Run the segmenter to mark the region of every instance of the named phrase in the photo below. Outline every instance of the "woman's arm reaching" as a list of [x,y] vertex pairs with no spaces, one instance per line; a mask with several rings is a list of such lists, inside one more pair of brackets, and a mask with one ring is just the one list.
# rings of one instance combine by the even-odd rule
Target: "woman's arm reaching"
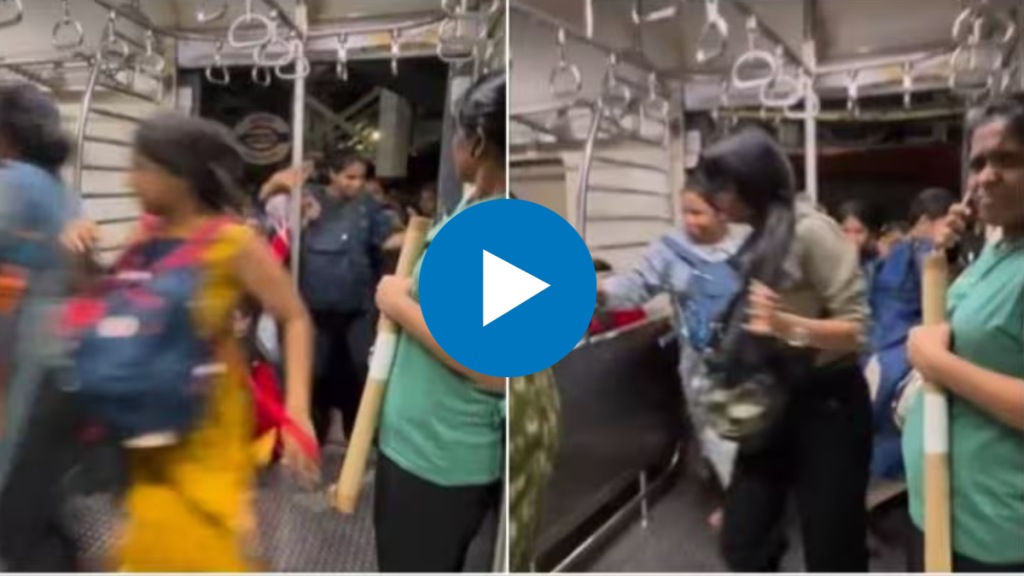
[[506,393],[506,378],[485,375],[469,369],[463,366],[446,353],[429,332],[419,304],[410,296],[411,280],[396,276],[385,276],[378,286],[376,300],[379,311],[393,321],[428,350],[449,369],[473,381],[477,386],[491,392]]

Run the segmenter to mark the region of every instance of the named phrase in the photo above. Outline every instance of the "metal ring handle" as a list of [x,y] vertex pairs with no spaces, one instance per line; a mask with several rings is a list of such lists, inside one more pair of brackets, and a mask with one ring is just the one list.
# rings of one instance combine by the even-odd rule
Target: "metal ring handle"
[[951,34],[953,41],[958,45],[962,45],[967,41],[966,32],[969,28],[973,28],[975,21],[981,17],[974,7],[968,7],[960,13],[954,22]]
[[[275,25],[269,18],[253,12],[249,12],[238,17],[231,25],[228,31],[227,39],[230,46],[237,48],[251,48],[271,42],[276,35]],[[257,24],[264,29],[263,36],[255,40],[242,40],[237,37],[243,26],[253,24]]]
[[446,15],[451,16],[455,16],[461,13],[461,9],[460,0],[441,0],[440,5],[441,5],[441,9]]
[[459,18],[451,17],[444,19],[439,27],[438,40],[436,51],[437,57],[445,63],[462,63],[473,59],[477,43],[477,39],[464,36],[458,34],[458,26]]
[[[276,37],[271,42],[256,46],[253,51],[253,57],[255,62],[259,65],[273,68],[286,66],[294,61],[297,55],[297,47],[294,42],[284,38]],[[284,52],[278,58],[268,58],[267,55],[272,49],[284,47]]]
[[[52,41],[54,48],[61,51],[77,49],[83,45],[85,36],[82,24],[78,21],[69,17],[65,17],[56,23],[52,30]],[[70,31],[71,35],[67,38],[62,40],[65,31]]]
[[626,84],[615,82],[608,84],[600,98],[602,104],[609,114],[610,117],[618,122],[622,120],[628,112],[630,103],[633,97],[632,92]]
[[795,78],[779,72],[776,77],[761,87],[759,97],[760,103],[765,106],[773,108],[790,108],[800,102],[804,97],[804,88],[802,80],[799,76]]
[[222,86],[230,85],[231,77],[229,69],[219,62],[215,64],[208,67],[205,72],[206,79],[212,84]]
[[[783,109],[782,116],[788,119],[795,120],[804,120],[816,117],[821,113],[822,107],[821,99],[813,89],[813,80],[807,77],[803,77],[801,89],[802,95],[801,100],[805,102],[804,110],[798,112],[794,111],[795,106],[800,102],[799,100],[792,106]],[[807,111],[806,104],[810,104],[811,111]]]
[[[723,20],[718,21],[710,21],[705,24],[698,40],[696,58],[697,62],[702,65],[707,64],[723,56],[726,50],[728,35],[728,24]],[[708,48],[708,38],[714,39]]]
[[[21,23],[24,18],[24,9],[22,0],[13,0],[14,6],[14,14],[4,19],[0,20],[0,28],[13,26]],[[0,4],[3,4],[12,0],[0,0]]]
[[155,51],[155,35],[152,30],[147,30],[145,37],[146,52],[136,58],[136,65],[140,72],[155,77],[160,77],[166,69],[166,59],[160,54]]
[[206,24],[220,20],[228,13],[228,4],[226,0],[223,0],[217,9],[211,10],[208,9],[205,2],[196,10],[196,18],[199,23]]
[[272,84],[273,75],[270,68],[262,66],[255,66],[252,68],[251,77],[253,83],[261,87],[268,87]]
[[[582,91],[583,86],[581,70],[575,65],[564,62],[557,64],[549,76],[549,91],[552,96],[559,99],[573,97],[577,95]],[[570,82],[563,82],[563,78],[569,81]]]
[[[774,54],[761,50],[752,50],[740,56],[734,64],[731,73],[731,81],[733,86],[740,90],[758,88],[772,81],[778,73],[779,65]],[[744,77],[743,72],[744,67],[750,67],[756,64],[766,65],[769,71],[762,77]]]
[[312,68],[310,60],[305,54],[300,41],[295,39],[292,43],[294,53],[294,57],[291,63],[295,67],[293,72],[286,72],[285,69],[288,64],[276,66],[274,71],[278,77],[283,80],[296,80],[308,77],[311,72]]

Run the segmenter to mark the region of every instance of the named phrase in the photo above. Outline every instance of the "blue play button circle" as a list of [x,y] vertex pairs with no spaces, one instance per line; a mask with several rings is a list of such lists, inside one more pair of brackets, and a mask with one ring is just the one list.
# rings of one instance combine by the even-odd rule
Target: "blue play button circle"
[[536,373],[550,366],[568,354],[583,337],[594,312],[596,297],[596,278],[592,258],[583,240],[565,219],[545,207],[528,201],[505,199],[478,203],[455,216],[440,230],[426,251],[420,272],[419,299],[428,328],[441,347],[459,363],[475,371],[493,376],[514,377]]

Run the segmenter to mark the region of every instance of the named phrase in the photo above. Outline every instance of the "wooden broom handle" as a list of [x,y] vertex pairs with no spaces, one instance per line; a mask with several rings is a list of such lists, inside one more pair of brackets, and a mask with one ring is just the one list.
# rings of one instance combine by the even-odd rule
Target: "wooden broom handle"
[[[366,381],[359,408],[334,495],[334,504],[337,509],[346,514],[354,513],[358,504],[366,468],[375,435],[386,388],[394,357],[400,327],[381,313],[379,318],[373,351],[371,357]],[[411,277],[415,265],[423,251],[426,236],[430,227],[430,220],[414,216],[410,220],[405,233],[395,275],[406,278]]]

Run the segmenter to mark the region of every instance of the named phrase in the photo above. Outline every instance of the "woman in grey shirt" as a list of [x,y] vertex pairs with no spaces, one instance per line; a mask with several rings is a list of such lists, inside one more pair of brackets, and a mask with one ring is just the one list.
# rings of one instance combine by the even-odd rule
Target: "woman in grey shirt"
[[[709,362],[709,378],[723,394],[721,430],[737,439],[740,449],[726,497],[722,550],[732,571],[777,571],[785,549],[781,524],[791,495],[799,515],[807,571],[867,571],[865,497],[871,448],[871,421],[867,386],[856,362],[864,341],[867,310],[858,253],[845,242],[840,226],[795,190],[792,169],[786,156],[767,133],[750,127],[711,146],[702,155],[696,173],[717,207],[733,221],[750,224],[754,232],[735,260],[750,292],[728,314],[719,348]],[[705,406],[714,415],[714,401]]]

